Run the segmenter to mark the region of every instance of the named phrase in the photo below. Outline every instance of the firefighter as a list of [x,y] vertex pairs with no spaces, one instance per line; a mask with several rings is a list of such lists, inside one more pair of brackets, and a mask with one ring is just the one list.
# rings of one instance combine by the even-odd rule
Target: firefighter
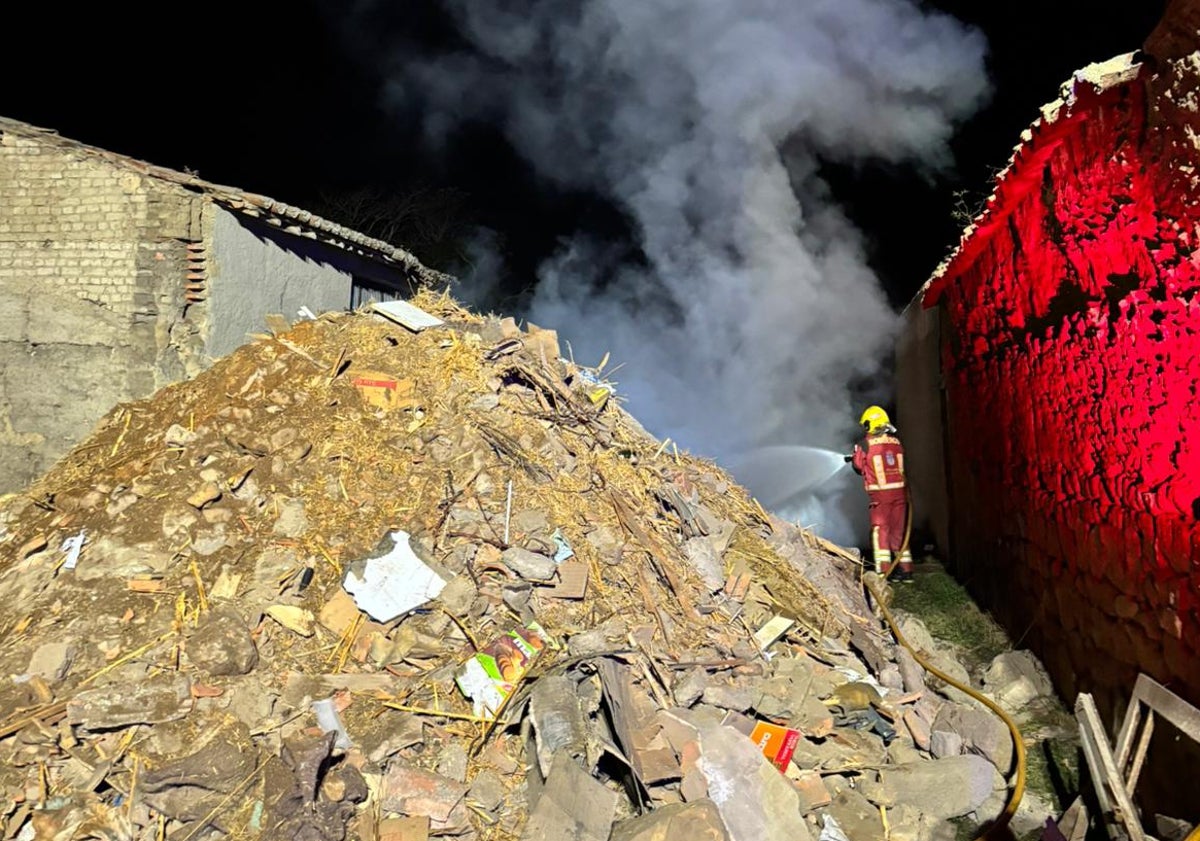
[[895,576],[900,581],[911,582],[913,564],[911,552],[906,544],[909,504],[904,465],[904,450],[886,412],[880,406],[870,406],[863,413],[859,422],[866,432],[863,446],[856,445],[853,454],[848,457],[856,471],[863,476],[864,487],[868,495],[874,570],[885,575],[890,574],[894,558],[899,563]]

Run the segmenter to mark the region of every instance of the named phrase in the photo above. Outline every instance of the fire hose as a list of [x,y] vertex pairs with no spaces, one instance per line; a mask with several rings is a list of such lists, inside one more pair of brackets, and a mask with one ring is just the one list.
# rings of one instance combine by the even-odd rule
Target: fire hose
[[[1007,826],[1016,812],[1024,793],[1026,781],[1026,751],[1023,739],[1015,722],[1009,714],[996,703],[982,694],[935,667],[904,638],[885,602],[871,582],[864,580],[865,585],[879,607],[898,643],[909,651],[918,664],[931,674],[980,702],[999,717],[1008,728],[1014,745],[1016,772],[1008,801],[1002,813],[975,839],[998,838]],[[906,486],[907,515],[905,533],[900,554],[908,550],[912,528],[912,506],[911,493]],[[884,576],[885,583],[899,565],[894,562]],[[1187,840],[1200,841],[1200,826]]]

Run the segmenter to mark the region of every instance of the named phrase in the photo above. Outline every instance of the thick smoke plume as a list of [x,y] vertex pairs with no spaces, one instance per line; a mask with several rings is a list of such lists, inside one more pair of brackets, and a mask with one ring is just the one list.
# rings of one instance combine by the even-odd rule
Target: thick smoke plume
[[[492,120],[542,177],[561,187],[600,192],[622,207],[636,227],[638,254],[579,230],[543,268],[526,317],[567,337],[577,361],[592,365],[607,352],[625,365],[616,377],[630,407],[652,430],[704,455],[729,458],[762,445],[803,444],[845,448],[848,419],[862,407],[851,405],[846,383],[873,373],[891,345],[895,319],[866,260],[863,237],[832,200],[818,173],[820,159],[850,162],[871,158],[935,168],[946,164],[953,126],[978,108],[987,91],[983,37],[948,16],[928,13],[912,0],[603,0],[526,4],[502,0],[444,0],[469,48],[433,63],[401,60],[389,96],[425,114],[425,129],[433,143],[464,120]],[[761,477],[741,476],[753,486]]]

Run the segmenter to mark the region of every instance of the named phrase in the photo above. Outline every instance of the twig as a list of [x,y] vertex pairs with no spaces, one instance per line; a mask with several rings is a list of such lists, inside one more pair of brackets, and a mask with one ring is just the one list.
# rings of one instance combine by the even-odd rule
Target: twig
[[477,640],[460,620],[452,613],[443,606],[442,611],[462,632],[471,645],[474,651],[479,651],[479,646]]
[[510,535],[510,525],[511,511],[513,492],[513,484],[511,478],[507,486],[507,496],[505,514],[504,541],[505,548],[509,545]]
[[80,686],[85,686],[102,675],[122,665],[159,645],[170,637],[174,635],[174,631],[164,634],[149,643],[121,657],[81,681]]
[[388,701],[384,701],[382,706],[401,711],[421,715],[459,720],[470,721],[475,723],[494,724],[497,719],[491,719],[470,714],[411,706]]

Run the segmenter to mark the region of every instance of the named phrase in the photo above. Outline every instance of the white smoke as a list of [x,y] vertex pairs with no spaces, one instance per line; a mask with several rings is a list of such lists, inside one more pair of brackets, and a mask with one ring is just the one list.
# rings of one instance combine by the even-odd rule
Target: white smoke
[[580,362],[596,362],[607,352],[625,365],[617,379],[631,409],[651,429],[707,456],[726,457],[768,444],[806,444],[844,448],[847,419],[857,418],[845,387],[850,380],[873,373],[890,346],[896,321],[866,260],[863,237],[835,204],[817,173],[821,158],[850,162],[871,158],[935,167],[949,163],[948,141],[956,123],[974,112],[987,94],[982,36],[950,17],[926,12],[914,0],[598,0],[529,4],[502,0],[444,0],[472,49],[434,62],[401,61],[389,94],[409,107],[418,102],[432,140],[464,120],[492,120],[541,176],[565,188],[597,191],[618,204],[633,220],[644,260],[631,262],[618,250],[581,230],[542,268],[528,319],[560,330]]

